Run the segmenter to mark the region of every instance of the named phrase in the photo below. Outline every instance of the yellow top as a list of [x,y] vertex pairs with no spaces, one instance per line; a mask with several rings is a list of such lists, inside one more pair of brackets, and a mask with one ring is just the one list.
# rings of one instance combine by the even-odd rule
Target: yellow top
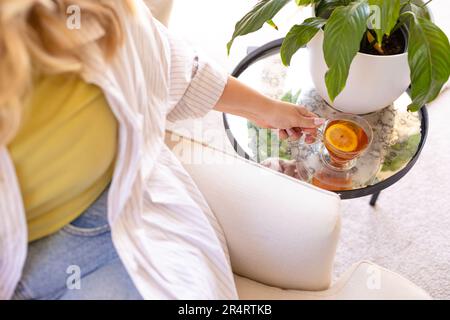
[[23,124],[18,134],[8,147],[15,166],[25,207],[30,241],[52,234],[76,218],[91,205],[111,181],[115,160],[117,144],[117,122],[102,92],[98,87],[86,83],[78,77],[70,75],[40,77],[35,83],[32,94],[25,106]]

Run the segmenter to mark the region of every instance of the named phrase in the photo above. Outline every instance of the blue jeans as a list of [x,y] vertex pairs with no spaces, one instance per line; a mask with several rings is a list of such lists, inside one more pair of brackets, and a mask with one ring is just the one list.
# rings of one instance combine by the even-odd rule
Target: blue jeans
[[78,218],[53,235],[40,239],[29,244],[27,259],[23,270],[22,277],[16,289],[13,299],[53,299],[72,300],[95,299],[108,299],[115,300],[142,299],[119,258],[112,242],[110,229],[107,220],[107,190]]

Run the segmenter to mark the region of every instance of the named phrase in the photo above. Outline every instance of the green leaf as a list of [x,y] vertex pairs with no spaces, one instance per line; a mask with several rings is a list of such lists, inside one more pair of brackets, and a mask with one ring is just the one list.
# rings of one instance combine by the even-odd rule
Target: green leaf
[[372,21],[373,21],[380,25],[375,25],[374,29],[377,36],[377,43],[382,45],[383,38],[385,34],[389,36],[391,32],[394,28],[396,24],[400,14],[400,0],[369,0],[369,6],[376,6],[379,10],[374,10],[371,8],[374,14],[372,16]]
[[450,72],[450,46],[449,41],[445,33],[429,20],[415,16],[412,12],[406,12],[412,18],[409,29],[409,37],[408,58],[411,74],[411,91],[412,103],[407,109],[411,111],[417,111],[424,105],[432,101],[438,96],[443,86],[449,78]]
[[410,3],[410,10],[418,17],[426,19],[431,20],[431,18],[428,9],[419,5],[412,3]]
[[320,18],[307,18],[302,24],[293,26],[286,36],[283,42],[281,49],[281,58],[284,65],[289,66],[291,61],[292,56],[302,47],[306,45],[317,33],[325,24],[327,20]]
[[350,66],[355,56],[359,50],[361,40],[367,28],[366,24],[370,13],[370,9],[366,0],[360,0],[345,6],[337,7],[330,16],[324,30],[324,43],[323,47],[325,60],[329,68],[325,76],[325,80],[329,96],[332,102],[344,88],[348,77]]
[[419,0],[412,0],[414,1],[408,0],[400,0],[401,2],[401,13],[407,12],[408,11],[412,11],[416,16],[424,18],[431,20],[431,18],[429,10],[426,6],[423,6],[424,2],[425,1]]
[[304,6],[308,5],[313,4],[320,1],[321,0],[295,0],[296,4],[299,6]]
[[400,16],[397,24],[394,30],[396,30],[404,26],[409,29],[411,15],[409,13],[413,13],[417,17],[423,18],[431,21],[431,17],[429,9],[425,6],[423,6],[424,2],[421,0],[401,0],[401,7]]
[[269,19],[266,23],[270,26],[276,30],[278,30],[278,27],[272,19],[270,21]]
[[346,1],[342,0],[320,0],[316,5],[315,10],[316,16],[321,17],[325,19],[328,19],[333,11],[338,7],[340,6],[344,6],[348,4]]
[[227,45],[228,55],[230,51],[232,46],[234,41],[238,36],[242,36],[256,31],[260,29],[266,22],[271,20],[290,0],[260,0],[250,12],[249,12],[236,24],[234,32],[231,39]]

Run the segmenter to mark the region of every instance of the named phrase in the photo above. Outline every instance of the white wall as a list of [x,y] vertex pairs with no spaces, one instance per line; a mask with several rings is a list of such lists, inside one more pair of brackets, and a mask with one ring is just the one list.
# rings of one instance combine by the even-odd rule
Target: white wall
[[170,24],[170,28],[173,32],[182,37],[189,40],[195,47],[200,48],[230,70],[245,56],[247,47],[261,45],[273,39],[280,38],[284,36],[293,22],[302,21],[301,17],[305,15],[300,13],[298,8],[293,3],[284,9],[274,21],[281,27],[279,32],[268,26],[264,26],[264,31],[248,36],[237,39],[231,53],[230,57],[227,56],[226,45],[230,39],[233,32],[235,23],[258,1],[254,0],[175,0],[173,13]]
[[[282,10],[275,20],[281,30],[279,32],[266,25],[263,31],[237,39],[229,58],[226,53],[226,44],[229,40],[233,32],[235,23],[258,1],[254,0],[176,0],[170,25],[173,32],[189,40],[192,44],[206,52],[230,70],[245,56],[247,47],[261,45],[273,39],[283,37],[294,23],[300,23],[310,12],[310,8],[299,10],[293,3]],[[436,23],[450,36],[450,0],[433,0],[429,5],[434,15]]]

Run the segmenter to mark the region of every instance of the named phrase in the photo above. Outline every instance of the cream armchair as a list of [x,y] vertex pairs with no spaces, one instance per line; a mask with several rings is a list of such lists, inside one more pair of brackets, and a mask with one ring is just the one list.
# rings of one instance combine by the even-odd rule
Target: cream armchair
[[340,199],[335,193],[327,192],[240,158],[168,132],[166,142],[192,177],[220,222],[226,236],[231,258],[231,262],[240,299],[430,299],[429,295],[409,281],[399,275],[365,261],[356,264],[344,275],[336,283],[332,284],[333,263],[340,230]]

